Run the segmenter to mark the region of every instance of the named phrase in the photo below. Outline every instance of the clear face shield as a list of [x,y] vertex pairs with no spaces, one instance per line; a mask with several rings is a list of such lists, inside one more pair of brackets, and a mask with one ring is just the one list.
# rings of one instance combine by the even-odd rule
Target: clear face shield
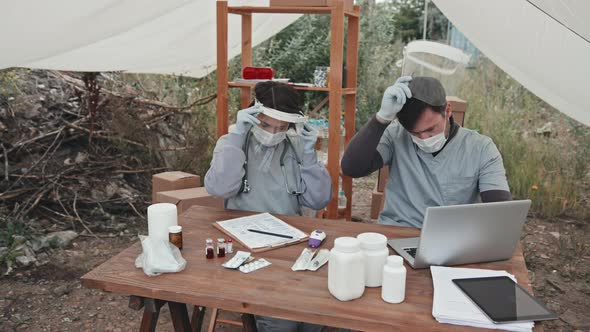
[[[289,137],[300,135],[303,130],[304,123],[308,120],[308,117],[302,114],[288,113],[264,106],[263,104],[256,100],[255,101],[255,106],[261,110],[261,113],[271,118],[281,121],[289,123],[290,125],[286,132],[278,130],[279,132],[272,133],[267,130],[269,136],[280,135],[284,133],[285,137],[280,141],[285,140],[286,146],[281,155],[280,160],[280,165],[285,184],[286,191],[291,195],[302,195],[306,190],[301,188],[297,184],[293,187],[290,186],[284,160],[288,148],[291,149],[294,153],[295,158],[298,165],[299,178],[301,178],[301,171],[302,163],[294,148],[290,138]],[[251,191],[251,186],[248,182],[247,174],[248,154],[248,145],[251,132],[246,137],[244,152],[245,150],[246,160],[244,165],[245,173],[242,182],[242,188],[240,192],[247,193]],[[259,136],[264,136],[266,135],[261,135],[260,130],[266,130],[260,127],[252,130],[255,135],[257,132]],[[278,131],[274,129],[270,131]]]

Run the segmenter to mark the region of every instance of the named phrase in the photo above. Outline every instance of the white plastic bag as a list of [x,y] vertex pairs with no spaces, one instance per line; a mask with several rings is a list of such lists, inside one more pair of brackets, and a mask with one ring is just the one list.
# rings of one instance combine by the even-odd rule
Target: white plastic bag
[[163,273],[178,272],[182,271],[186,266],[186,261],[182,256],[179,249],[167,241],[154,239],[147,236],[139,236],[142,246],[143,251],[137,258],[134,265],[138,268],[143,268],[144,273],[149,276],[156,276]]

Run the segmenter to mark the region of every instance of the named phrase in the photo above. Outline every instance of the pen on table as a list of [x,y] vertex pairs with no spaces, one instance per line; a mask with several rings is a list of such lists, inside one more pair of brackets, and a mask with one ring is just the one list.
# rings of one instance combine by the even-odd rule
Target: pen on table
[[269,232],[259,230],[251,229],[247,229],[247,231],[256,233],[268,235],[280,237],[285,238],[293,239],[293,237],[292,236],[280,234]]

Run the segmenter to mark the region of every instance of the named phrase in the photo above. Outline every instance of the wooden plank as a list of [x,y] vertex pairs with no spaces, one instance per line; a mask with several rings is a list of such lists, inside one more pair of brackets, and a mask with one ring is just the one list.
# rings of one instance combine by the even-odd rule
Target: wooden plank
[[199,332],[201,331],[206,311],[206,307],[196,306],[194,306],[192,315],[191,320],[191,331],[194,332]]
[[213,308],[211,314],[211,316],[207,332],[214,332],[215,330],[216,325],[219,312],[219,309],[215,308]]
[[[348,17],[348,25],[346,63],[346,87],[356,89],[357,83],[358,56],[359,34],[360,25],[358,17]],[[344,116],[345,138],[344,146],[347,147],[355,133],[356,94],[352,94],[344,96]],[[347,220],[352,220],[353,181],[351,177],[343,176],[342,180],[343,186],[347,200],[347,204],[345,216]],[[360,13],[360,6],[354,6],[354,10]]]
[[227,45],[228,41],[228,6],[227,1],[217,1],[217,22],[217,77],[217,136],[219,137],[227,133],[228,127],[228,93],[227,89],[228,73],[228,49]]
[[242,314],[242,325],[244,329],[244,332],[257,332],[257,328],[254,316],[250,314]]
[[[309,112],[308,116],[311,118],[329,101],[329,96],[327,96],[317,105],[314,108],[311,112]],[[320,137],[317,138],[321,139]]]
[[384,207],[385,193],[383,192],[379,192],[376,187],[375,189],[372,193],[371,200],[370,219],[378,219],[379,216]]
[[[296,13],[305,14],[330,14],[334,7],[329,6],[321,7],[265,7],[243,6],[235,6],[229,7],[229,13],[233,14],[237,14],[241,15],[255,13],[287,13],[298,14]],[[358,17],[358,13],[353,11],[347,10],[343,13],[349,17]]]
[[354,0],[270,0],[270,7],[307,7],[311,6],[314,7],[318,7],[333,6],[336,1],[340,1],[344,3],[344,9],[352,11],[354,3]]
[[[146,276],[141,269],[135,268],[134,261],[141,251],[141,245],[137,243],[83,276],[81,281],[84,286],[112,292],[148,297],[157,297],[169,301],[193,304],[230,311],[260,315],[365,331],[477,331],[478,329],[436,323],[431,313],[433,292],[431,275],[428,269],[417,270],[407,267],[406,299],[403,303],[392,305],[381,300],[381,288],[366,288],[362,298],[349,302],[340,302],[331,296],[327,287],[328,270],[326,266],[315,272],[293,272],[290,267],[307,244],[303,243],[267,252],[257,256],[268,260],[273,263],[263,271],[245,274],[223,268],[221,264],[232,257],[205,259],[204,250],[205,238],[218,238],[223,234],[212,226],[213,222],[253,214],[252,212],[238,211],[195,206],[180,216],[179,223],[182,227],[185,244],[182,254],[188,264],[182,272],[162,275],[154,278]],[[363,232],[378,232],[390,238],[418,237],[420,230],[415,228],[358,223],[344,223],[340,221],[315,219],[295,216],[278,216],[306,233],[316,229],[324,229],[327,235],[323,248],[332,248],[335,237],[346,236],[355,236]],[[516,275],[520,284],[531,290],[523,255],[519,245],[512,260],[479,264],[472,264],[465,267],[505,270]],[[234,250],[243,250],[242,246],[234,242]],[[462,236],[458,232],[457,240]]]
[[452,115],[456,123],[461,126],[464,126],[464,121],[465,115],[467,108],[467,102],[455,96],[447,96],[446,99],[448,103],[450,103],[451,108],[452,112]]
[[143,301],[144,305],[145,305],[140,327],[140,331],[145,332],[155,332],[158,320],[161,307],[166,303],[166,301],[150,298],[144,298]]
[[332,180],[332,199],[327,207],[327,218],[334,219],[338,217],[338,201],[340,170],[340,124],[342,109],[342,74],[343,58],[344,36],[344,9],[342,1],[338,1],[332,9],[331,14],[330,35],[331,35],[330,58],[329,87],[330,92],[329,99],[329,123],[328,146],[328,163],[327,168]]
[[217,324],[224,324],[241,327],[243,326],[242,322],[235,321],[223,319],[217,319]]
[[[320,91],[329,92],[330,90],[329,88],[325,87],[317,87],[299,86],[294,84],[290,84],[295,90],[310,91]],[[228,87],[233,88],[243,88],[248,87],[250,88],[254,87],[255,83],[245,83],[239,82],[241,83],[231,81],[229,82],[228,83]],[[356,94],[356,88],[344,88],[340,91],[343,95]]]
[[342,94],[345,95],[349,95],[354,94],[355,96],[357,92],[356,85],[355,87],[351,87],[343,88],[342,90]]
[[174,331],[191,332],[191,325],[190,321],[188,317],[188,312],[186,309],[186,304],[182,303],[174,302],[168,302],[168,308],[170,308],[170,316],[172,316],[172,324],[174,327]]
[[[245,67],[252,66],[252,14],[243,14],[241,17],[242,22],[241,41],[241,55],[242,71]],[[241,108],[243,109],[247,108],[251,101],[251,87],[241,87]]]
[[389,177],[389,166],[387,165],[381,168],[378,173],[377,190],[377,191],[381,192],[385,192],[387,182]]
[[142,297],[134,296],[130,296],[129,299],[128,307],[136,311],[142,309],[144,306],[144,298]]
[[159,311],[155,313],[149,312],[148,310],[144,309],[144,311],[140,325],[140,332],[155,332],[156,330],[157,321],[159,316]]

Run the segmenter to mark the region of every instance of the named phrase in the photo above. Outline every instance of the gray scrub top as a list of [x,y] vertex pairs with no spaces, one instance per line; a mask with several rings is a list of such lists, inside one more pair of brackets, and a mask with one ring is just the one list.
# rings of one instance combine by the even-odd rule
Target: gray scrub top
[[474,131],[460,127],[456,134],[436,156],[421,150],[412,142],[410,134],[395,120],[386,129],[377,148],[385,164],[390,166],[389,178],[386,186],[385,205],[378,222],[384,224],[403,226],[422,227],[426,207],[466,204],[474,203],[480,200],[479,193],[490,190],[509,190],[501,155],[491,139]]
[[[219,138],[214,151],[211,166],[205,177],[205,186],[208,193],[224,198],[226,208],[240,210],[275,213],[289,215],[301,215],[301,206],[305,206],[315,210],[319,210],[325,207],[331,199],[332,195],[331,179],[326,168],[318,162],[316,153],[303,153],[299,136],[291,137],[294,149],[288,148],[284,159],[286,176],[290,190],[303,189],[305,193],[297,196],[288,193],[280,164],[280,155],[286,147],[285,142],[280,143],[272,154],[272,158],[265,162],[266,153],[268,149],[260,144],[252,134],[248,148],[248,181],[251,187],[251,191],[247,193],[239,193],[244,173],[245,154],[243,148],[245,136],[231,133]],[[299,155],[302,165],[300,170],[295,157],[295,152]],[[268,167],[263,166],[268,162]]]

